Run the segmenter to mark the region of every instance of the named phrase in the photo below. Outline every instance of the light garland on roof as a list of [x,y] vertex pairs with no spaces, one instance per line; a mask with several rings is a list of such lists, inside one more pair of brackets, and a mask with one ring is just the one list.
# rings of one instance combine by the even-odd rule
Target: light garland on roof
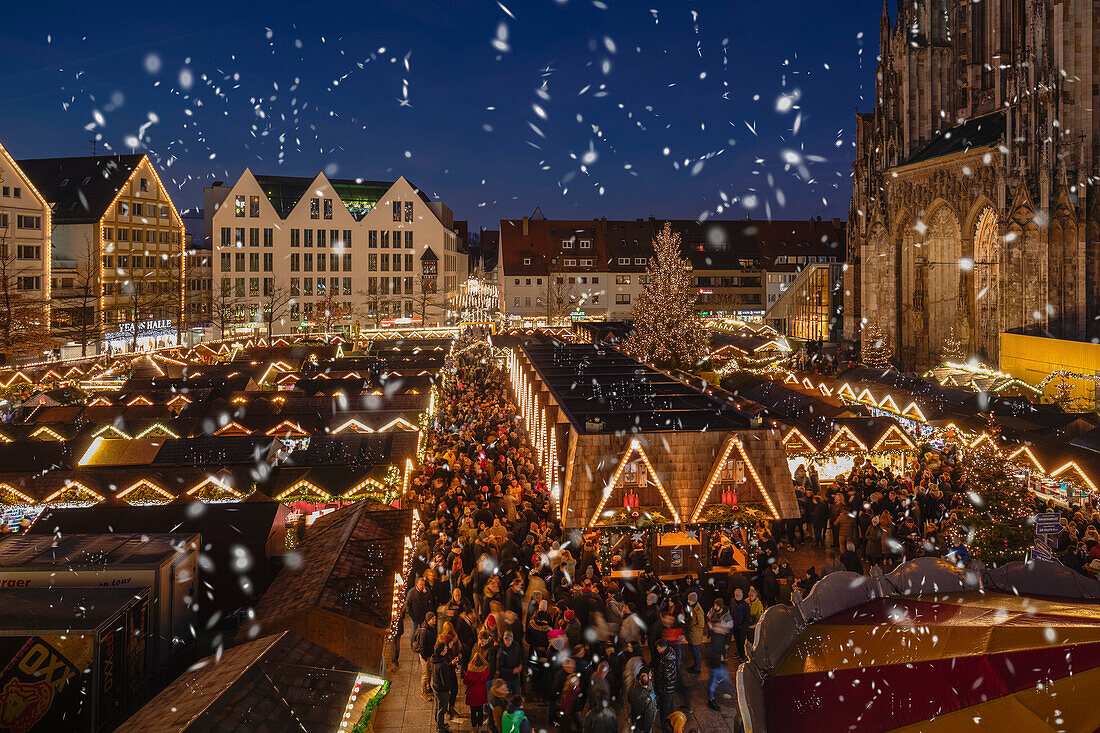
[[656,473],[647,455],[636,438],[632,438],[628,448],[620,462],[610,482],[605,486],[601,500],[589,523],[589,527],[595,526],[607,502],[613,491],[617,486],[622,473],[634,452],[638,453],[648,469],[648,476],[652,476],[654,482],[667,507],[672,514],[674,524],[681,524],[682,520],[672,503],[662,483]]
[[725,463],[735,446],[747,467],[757,487],[772,513],[774,519],[781,519],[780,515],[746,451],[742,441],[736,437],[731,437],[709,477],[706,487],[691,516],[691,521],[696,522],[707,503],[712,490],[722,472]]

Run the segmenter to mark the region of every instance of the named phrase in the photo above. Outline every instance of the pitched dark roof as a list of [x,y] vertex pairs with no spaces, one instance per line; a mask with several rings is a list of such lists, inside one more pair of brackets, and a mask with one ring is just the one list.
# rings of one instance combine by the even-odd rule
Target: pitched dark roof
[[521,348],[577,432],[588,433],[590,423],[595,431],[640,433],[745,429],[749,426],[750,416],[727,402],[701,392],[664,373],[643,364],[610,346],[528,341]]
[[284,567],[256,608],[254,617],[262,632],[279,627],[282,621],[311,607],[316,606],[377,628],[386,629],[390,622],[389,600],[392,596],[395,573],[401,570],[405,536],[411,527],[411,511],[397,510],[375,501],[365,500],[325,515],[314,522],[298,549],[302,559],[295,568]]
[[1005,118],[1002,112],[996,112],[970,119],[943,132],[911,156],[903,165],[911,164],[966,151],[975,148],[991,146],[1000,142],[1005,133]]
[[42,195],[53,207],[53,224],[76,224],[98,222],[145,155],[140,154],[110,156],[52,158],[19,160],[18,164]]
[[240,731],[304,731],[308,733],[328,733],[339,730],[358,672],[354,663],[292,632],[285,632],[251,641],[204,660],[181,676],[118,728],[119,733],[156,730],[168,733],[225,733]]
[[438,261],[439,258],[430,247],[425,247],[425,250],[420,259],[423,261]]

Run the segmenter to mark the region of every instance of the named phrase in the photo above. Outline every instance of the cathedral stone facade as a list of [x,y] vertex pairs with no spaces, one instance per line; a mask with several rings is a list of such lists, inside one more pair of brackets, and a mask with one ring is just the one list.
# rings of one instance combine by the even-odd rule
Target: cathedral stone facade
[[845,340],[858,342],[863,325],[876,324],[887,334],[895,363],[906,370],[937,364],[945,338],[953,332],[967,351],[996,366],[1001,332],[1022,329],[1073,339],[1100,336],[1100,210],[1097,163],[1100,149],[1100,0],[901,0],[894,22],[883,7],[875,111],[857,114],[857,142],[845,288]]

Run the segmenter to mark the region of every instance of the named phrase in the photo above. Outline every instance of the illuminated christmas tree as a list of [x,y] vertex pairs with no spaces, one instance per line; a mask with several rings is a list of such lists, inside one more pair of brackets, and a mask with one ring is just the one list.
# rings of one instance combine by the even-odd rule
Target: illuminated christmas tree
[[1024,558],[1035,539],[1034,525],[1030,521],[1033,511],[1033,497],[1024,484],[1008,472],[1006,461],[991,451],[979,446],[970,450],[966,468],[968,496],[966,509],[957,513],[955,522],[947,521],[945,528],[945,537],[958,536],[968,548],[971,556],[981,560],[986,566],[996,566]]
[[891,368],[890,356],[891,352],[888,337],[876,324],[871,323],[863,329],[861,345],[861,360],[866,366],[876,369],[886,370]]
[[696,309],[697,291],[693,288],[690,262],[681,256],[680,235],[673,232],[668,221],[654,239],[655,256],[648,261],[647,282],[633,311],[634,331],[624,346],[641,360],[654,362],[660,366],[693,369],[705,354],[709,338]]
[[961,340],[957,336],[953,325],[949,331],[942,344],[940,355],[941,364],[953,363],[954,364],[965,364],[966,358]]

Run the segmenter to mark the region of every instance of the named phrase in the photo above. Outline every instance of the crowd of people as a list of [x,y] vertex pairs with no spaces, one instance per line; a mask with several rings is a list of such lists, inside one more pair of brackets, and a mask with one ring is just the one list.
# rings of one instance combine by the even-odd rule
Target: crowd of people
[[[787,566],[782,549],[790,551],[811,543],[828,552],[823,568],[812,567],[801,579],[784,578],[805,594],[818,578],[836,569],[863,573],[874,565],[887,570],[906,560],[923,556],[948,557],[962,564],[968,559],[963,537],[953,532],[957,516],[969,508],[967,468],[955,446],[949,444],[940,450],[925,444],[911,469],[903,472],[874,466],[869,458],[827,484],[820,481],[814,466],[799,465],[794,474],[795,493],[800,507],[800,517],[773,523],[772,531],[761,534],[759,566]],[[766,604],[777,600],[770,586],[764,596]]]
[[[734,694],[726,665],[742,656],[753,621],[764,610],[756,588],[702,585],[693,577],[665,584],[646,572],[633,581],[616,582],[601,570],[593,537],[563,526],[553,515],[549,493],[507,387],[506,376],[485,345],[467,340],[458,342],[445,367],[437,411],[430,426],[426,459],[411,484],[407,500],[415,503],[426,527],[415,549],[406,609],[412,627],[410,643],[420,665],[422,695],[434,701],[435,727],[444,732],[459,713],[458,696],[463,693],[474,730],[525,733],[533,728],[529,714],[564,731],[619,732],[621,717],[634,731],[675,730],[691,706],[684,678],[702,674],[711,707]],[[394,664],[400,661],[400,635],[394,642]]]
[[[423,696],[434,701],[435,726],[441,732],[458,716],[457,699],[462,693],[474,731],[524,733],[547,723],[567,732],[674,731],[690,708],[689,688],[706,690],[707,705],[736,718],[736,705],[719,705],[734,693],[728,667],[746,655],[757,621],[769,605],[792,602],[793,593],[807,594],[822,576],[841,569],[865,574],[873,565],[887,570],[906,559],[926,555],[949,557],[961,564],[968,560],[963,537],[947,536],[969,501],[966,463],[951,445],[940,450],[924,444],[912,469],[896,473],[864,461],[833,482],[820,482],[812,465],[797,469],[794,479],[801,517],[773,522],[759,529],[755,573],[663,581],[649,572],[641,546],[605,566],[598,561],[597,536],[563,526],[555,516],[546,484],[508,388],[506,371],[496,364],[487,345],[470,337],[457,343],[445,366],[435,413],[429,426],[426,456],[404,499],[417,507],[426,527],[415,548],[406,604]],[[814,542],[829,559],[797,576],[785,553]],[[733,549],[718,536],[713,551],[719,558]],[[1085,517],[1081,531],[1096,533],[1095,549],[1100,555],[1100,536]],[[394,640],[394,664],[400,664],[401,634]],[[612,573],[617,567],[641,569],[640,573]]]

